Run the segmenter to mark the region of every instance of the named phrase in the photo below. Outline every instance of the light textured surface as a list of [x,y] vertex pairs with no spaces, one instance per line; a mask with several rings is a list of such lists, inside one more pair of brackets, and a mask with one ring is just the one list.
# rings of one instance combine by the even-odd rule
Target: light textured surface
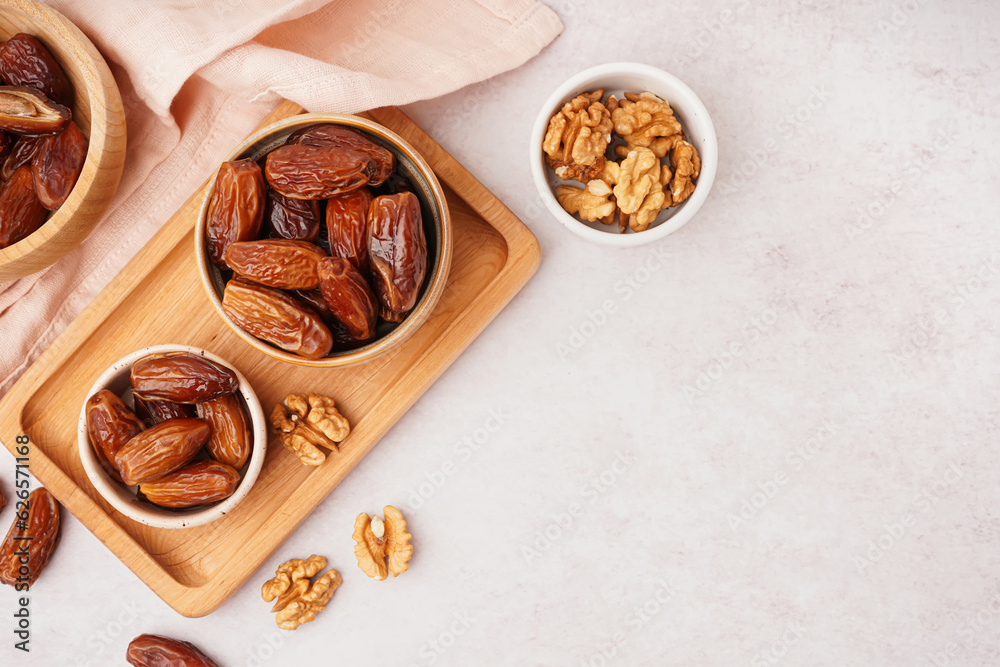
[[[252,583],[207,619],[182,619],[158,600],[79,523],[67,517],[62,543],[32,596],[31,660],[14,653],[9,630],[0,650],[3,664],[118,665],[129,638],[144,631],[174,635],[198,643],[225,665],[303,665],[327,655],[344,665],[994,665],[1000,663],[1000,463],[996,401],[1000,363],[996,323],[1000,294],[998,118],[1000,8],[989,2],[689,3],[636,2],[618,18],[603,3],[554,2],[567,30],[541,56],[515,72],[407,110],[532,227],[545,254],[537,277],[254,578],[259,585],[286,558],[321,553],[344,574],[344,585],[316,621],[291,634],[278,631]],[[722,156],[715,190],[696,220],[660,244],[633,251],[613,251],[580,241],[549,218],[534,195],[525,154],[534,113],[553,87],[577,70],[612,59],[643,60],[678,75],[701,95],[715,120]],[[410,571],[389,582],[368,581],[354,565],[351,531],[356,513],[376,511],[389,502],[404,509],[415,549]],[[0,590],[0,613],[10,619],[16,595]],[[10,497],[12,460],[4,454],[3,489]]]

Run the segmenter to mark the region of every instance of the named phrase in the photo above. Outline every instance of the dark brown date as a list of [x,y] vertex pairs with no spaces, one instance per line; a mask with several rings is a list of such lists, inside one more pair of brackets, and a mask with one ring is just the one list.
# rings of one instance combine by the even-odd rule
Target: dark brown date
[[337,321],[318,288],[313,290],[294,290],[293,297],[317,313],[324,322],[328,324]]
[[46,219],[48,212],[36,195],[30,167],[22,166],[13,173],[10,178],[0,188],[0,248],[5,248],[23,239],[38,229]]
[[196,413],[193,405],[185,405],[169,401],[155,400],[145,400],[133,395],[136,408],[136,414],[143,420],[147,427],[154,426],[170,419],[195,417]]
[[334,258],[328,257],[322,259],[319,264],[319,278],[320,290],[332,313],[352,337],[359,340],[367,340],[373,336],[377,319],[378,309],[375,297],[365,279],[349,261],[339,257]]
[[24,584],[33,585],[47,564],[58,542],[60,533],[60,522],[59,505],[52,495],[44,488],[39,488],[29,494],[25,502],[26,506],[27,518],[17,515],[0,548],[0,582],[22,590],[19,586]]
[[134,437],[143,431],[145,427],[141,419],[121,401],[117,395],[108,390],[102,390],[88,399],[86,406],[86,416],[90,441],[99,461],[109,476],[118,481],[122,481],[113,463],[117,452]]
[[41,142],[32,162],[32,172],[36,193],[45,208],[51,211],[59,208],[68,198],[83,168],[87,153],[87,140],[75,123],[70,123],[63,132],[48,136]]
[[268,188],[267,204],[265,219],[268,223],[271,237],[314,242],[320,233],[320,211],[319,202],[315,200],[293,199],[284,196]]
[[370,185],[377,186],[386,181],[393,172],[395,165],[395,160],[392,152],[370,140],[358,131],[341,126],[328,124],[314,126],[294,134],[289,142],[298,144],[321,147],[350,149],[365,154],[373,160],[375,167],[369,181]]
[[60,132],[70,124],[71,113],[68,108],[52,101],[36,89],[22,86],[0,86],[0,129],[17,134],[46,134]]
[[267,181],[275,191],[284,196],[297,199],[325,199],[348,192],[368,184],[373,173],[377,167],[372,159],[365,154],[353,150],[292,144],[279,147],[268,154],[265,169]]
[[254,336],[283,349],[310,359],[317,359],[327,354],[333,345],[330,331],[317,314],[287,294],[240,279],[233,279],[226,284],[223,297],[223,310],[237,325]]
[[119,450],[115,456],[115,464],[119,471],[123,482],[128,485],[134,485],[142,482],[155,480],[184,466],[194,458],[210,437],[211,427],[205,420],[186,418],[166,421],[140,433]]
[[239,380],[232,370],[204,357],[185,354],[146,356],[133,364],[131,371],[131,383],[133,394],[144,400],[163,400],[183,404],[193,404],[214,399],[235,392],[239,386]]
[[222,163],[218,172],[207,214],[206,229],[206,243],[210,261],[221,267],[225,267],[225,252],[232,242],[255,240],[260,235],[264,213],[266,185],[259,166],[250,159]]
[[25,165],[30,165],[45,136],[23,136],[18,138],[10,153],[4,161],[2,169],[0,172],[0,179],[5,181],[10,179],[11,175],[19,168]]
[[249,426],[250,422],[240,400],[234,395],[227,395],[211,401],[200,403],[196,406],[198,416],[208,422],[212,429],[212,433],[206,447],[209,454],[213,459],[239,470],[244,466],[252,448],[253,440]]
[[140,483],[139,490],[149,502],[159,506],[173,508],[188,508],[219,501],[231,496],[239,484],[240,474],[234,467],[214,460],[201,460],[152,481]]
[[371,192],[366,188],[361,188],[352,192],[329,199],[326,208],[326,226],[332,256],[346,258],[363,275],[367,275],[369,271],[368,226],[367,217],[372,198]]
[[134,667],[218,667],[217,663],[209,658],[191,643],[166,637],[148,634],[143,634],[133,639],[127,648],[126,659],[128,663]]
[[372,286],[387,321],[398,321],[414,307],[426,273],[427,257],[426,239],[423,227],[419,199],[409,191],[397,194],[380,196],[374,199],[369,210],[369,245]]
[[234,242],[230,245],[225,256],[226,262],[236,274],[261,285],[283,289],[315,289],[318,284],[317,264],[326,254],[321,248],[309,242],[283,239],[264,239],[266,240]]
[[72,106],[74,99],[73,88],[65,73],[51,53],[36,37],[25,33],[18,33],[6,41],[0,48],[0,76],[8,85],[32,87],[39,90],[56,103],[66,106]]

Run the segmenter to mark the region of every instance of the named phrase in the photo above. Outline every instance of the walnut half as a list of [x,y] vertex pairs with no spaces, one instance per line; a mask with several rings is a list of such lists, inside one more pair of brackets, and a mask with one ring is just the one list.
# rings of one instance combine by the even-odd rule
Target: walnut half
[[357,517],[353,536],[356,542],[355,552],[359,567],[370,577],[377,580],[385,580],[390,572],[394,578],[408,569],[413,550],[410,540],[412,536],[406,532],[406,523],[398,509],[390,505],[384,507],[384,521],[377,516],[369,517],[366,513],[362,513]]
[[323,610],[342,583],[342,578],[337,570],[331,569],[311,582],[310,579],[319,573],[327,564],[327,559],[321,556],[313,555],[306,560],[292,559],[278,567],[274,578],[264,583],[261,590],[262,598],[268,602],[278,598],[271,611],[276,613],[276,622],[279,628],[287,630],[295,630],[302,624],[314,620],[316,614]]
[[333,399],[326,396],[311,394],[289,394],[281,404],[276,405],[271,414],[271,422],[286,449],[293,453],[306,465],[319,466],[327,456],[318,448],[321,446],[331,450],[337,450],[339,442],[343,441],[350,433],[350,426],[347,420],[336,408]]

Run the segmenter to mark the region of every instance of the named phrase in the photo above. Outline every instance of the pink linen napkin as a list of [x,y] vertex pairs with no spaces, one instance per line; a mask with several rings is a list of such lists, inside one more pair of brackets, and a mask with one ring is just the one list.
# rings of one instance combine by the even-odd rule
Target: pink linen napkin
[[311,110],[351,113],[438,96],[517,67],[535,55],[561,32],[562,24],[549,8],[534,0],[294,0],[183,0],[131,3],[114,0],[50,0],[49,4],[75,22],[96,44],[112,67],[125,103],[129,143],[121,185],[105,217],[88,239],[57,264],[33,276],[0,285],[0,384],[1,396],[213,171],[223,157],[264,118],[282,96]]

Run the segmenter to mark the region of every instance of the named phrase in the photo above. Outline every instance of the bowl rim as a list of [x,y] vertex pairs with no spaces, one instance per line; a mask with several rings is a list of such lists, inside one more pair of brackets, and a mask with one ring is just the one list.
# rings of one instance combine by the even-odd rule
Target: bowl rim
[[[261,471],[265,460],[268,442],[267,422],[260,402],[247,378],[228,361],[204,349],[181,344],[161,344],[141,348],[120,358],[103,371],[88,392],[83,402],[78,420],[78,452],[87,477],[102,498],[123,515],[139,523],[156,528],[179,529],[200,526],[216,520],[232,511],[250,491]],[[160,510],[154,506],[147,507],[123,500],[120,495],[121,485],[108,478],[97,458],[90,441],[86,415],[88,398],[107,387],[113,378],[132,366],[138,360],[149,354],[181,352],[205,357],[232,370],[239,380],[239,391],[250,413],[254,442],[245,472],[235,492],[227,498],[212,506],[187,512]]]
[[200,208],[194,234],[196,259],[203,287],[218,314],[234,332],[253,347],[276,359],[302,366],[325,368],[341,367],[361,363],[396,348],[411,336],[428,318],[445,290],[452,260],[452,235],[450,209],[442,187],[430,165],[416,149],[398,134],[378,123],[358,116],[334,113],[305,113],[284,118],[261,129],[249,136],[224,158],[223,162],[234,160],[255,144],[265,140],[270,136],[294,127],[328,123],[352,127],[371,132],[392,143],[415,163],[428,183],[440,213],[441,229],[439,244],[441,258],[437,272],[433,275],[421,299],[403,322],[386,336],[355,351],[318,359],[309,359],[281,349],[257,338],[237,325],[223,310],[221,301],[212,284],[205,247],[205,231],[207,212],[212,197],[218,168],[211,176]]
[[[600,244],[619,247],[637,247],[663,238],[676,231],[691,220],[707,199],[716,175],[718,163],[718,145],[714,125],[705,105],[693,90],[677,77],[655,66],[634,62],[614,62],[598,65],[574,74],[555,89],[542,106],[533,126],[529,147],[529,157],[533,181],[546,208],[565,228],[583,238]],[[702,144],[698,148],[702,166],[695,191],[670,218],[642,232],[618,233],[616,229],[594,229],[565,211],[558,202],[549,181],[551,171],[545,161],[542,143],[550,118],[556,110],[572,97],[587,90],[592,78],[616,76],[638,75],[662,83],[664,91],[651,91],[665,99],[686,118],[686,125],[697,125],[703,135]],[[679,104],[674,103],[678,97],[684,100]]]
[[[95,84],[86,87],[90,119],[87,154],[78,180],[65,203],[36,230],[23,239],[0,250],[0,267],[4,276],[21,277],[39,271],[58,260],[78,245],[99,222],[117,190],[125,160],[126,133],[123,102],[116,82],[104,57],[89,38],[71,21],[56,9],[33,0],[3,0],[3,9],[19,12],[57,35],[73,51],[75,64]],[[102,202],[89,203],[92,193],[107,193]],[[67,237],[59,248],[54,245],[63,235]],[[60,60],[60,66],[66,69],[66,65]],[[46,255],[43,266],[42,254]]]

